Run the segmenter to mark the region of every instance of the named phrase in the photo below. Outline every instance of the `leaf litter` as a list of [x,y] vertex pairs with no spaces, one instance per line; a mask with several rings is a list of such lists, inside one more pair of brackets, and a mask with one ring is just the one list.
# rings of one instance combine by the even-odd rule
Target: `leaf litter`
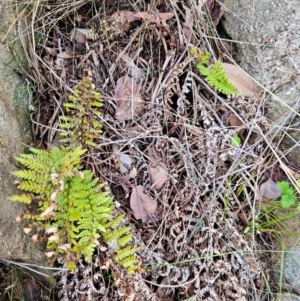
[[133,187],[133,188],[130,199],[130,207],[133,211],[134,217],[138,220],[140,219],[145,222],[151,220],[152,215],[155,213],[157,206],[157,202],[143,192],[143,186],[139,185],[140,186]]
[[[264,99],[256,91],[252,80],[244,71],[233,65],[225,65],[228,78],[243,95],[228,97],[213,90],[197,72],[196,63],[189,55],[189,47],[196,47],[204,51],[211,51],[211,58],[219,57],[231,47],[219,38],[216,29],[225,8],[214,1],[193,1],[179,2],[167,1],[137,2],[119,1],[117,6],[111,5],[110,1],[91,1],[77,2],[65,0],[63,11],[51,0],[37,11],[41,15],[25,28],[24,35],[34,36],[29,30],[42,28],[42,43],[30,42],[34,53],[29,54],[31,70],[36,86],[35,110],[31,114],[34,138],[47,147],[56,143],[59,115],[67,96],[87,72],[101,93],[103,104],[100,119],[103,125],[103,132],[96,141],[97,147],[90,149],[83,163],[106,184],[106,188],[113,196],[118,211],[125,214],[124,223],[134,228],[134,243],[139,246],[140,265],[150,268],[129,278],[116,263],[111,262],[109,252],[101,252],[111,247],[99,240],[99,256],[96,251],[91,265],[79,258],[76,274],[57,273],[58,284],[55,289],[61,300],[76,300],[76,292],[80,291],[80,300],[108,298],[112,300],[185,300],[191,298],[202,300],[261,300],[266,288],[262,270],[267,270],[268,255],[254,250],[269,248],[270,237],[244,233],[245,227],[259,214],[261,198],[256,197],[258,188],[263,197],[273,197],[277,192],[276,184],[282,171],[278,164],[275,169],[263,168],[278,160],[270,146],[276,142],[264,113]],[[103,282],[103,269],[114,275],[115,286]],[[214,26],[216,37],[210,38],[212,34],[208,21]],[[287,168],[299,175],[296,168],[286,163]],[[130,296],[120,296],[120,291],[131,292]],[[238,134],[241,143],[231,143]]]

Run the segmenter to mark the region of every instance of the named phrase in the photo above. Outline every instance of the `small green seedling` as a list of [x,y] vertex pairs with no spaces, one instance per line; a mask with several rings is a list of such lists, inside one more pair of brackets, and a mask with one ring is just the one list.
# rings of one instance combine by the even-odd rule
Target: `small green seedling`
[[[281,196],[280,204],[282,208],[286,209],[296,204],[297,198],[296,193],[296,189],[290,186],[290,184],[286,181],[281,181],[277,182],[278,187],[280,190],[282,195]],[[300,179],[299,180],[298,178],[297,183],[300,187]],[[300,206],[299,204],[297,208],[300,210]]]

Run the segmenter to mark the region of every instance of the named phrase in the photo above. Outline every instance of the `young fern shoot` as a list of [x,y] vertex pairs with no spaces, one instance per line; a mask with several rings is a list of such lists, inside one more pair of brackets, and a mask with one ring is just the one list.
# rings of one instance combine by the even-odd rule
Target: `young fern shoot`
[[191,48],[190,53],[196,60],[197,64],[197,68],[200,73],[205,79],[210,86],[214,88],[218,91],[224,94],[229,95],[240,95],[240,93],[229,80],[226,74],[225,70],[221,61],[217,61],[209,67],[206,67],[209,61],[210,56],[208,52],[203,52],[194,47],[195,48]]

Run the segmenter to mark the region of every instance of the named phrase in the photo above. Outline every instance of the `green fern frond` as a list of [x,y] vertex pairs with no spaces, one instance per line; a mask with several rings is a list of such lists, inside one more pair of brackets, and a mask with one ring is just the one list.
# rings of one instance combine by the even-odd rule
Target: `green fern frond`
[[122,214],[120,215],[119,215],[116,217],[112,219],[106,223],[106,226],[109,230],[109,228],[114,229],[118,226],[123,219],[125,215],[126,214]]
[[128,257],[135,255],[135,254],[138,249],[138,247],[126,246],[126,247],[118,249],[115,256],[115,259],[119,262]]
[[208,52],[199,51],[196,47],[192,47],[190,51],[191,56],[196,59],[197,63],[197,68],[202,76],[204,77],[208,84],[214,88],[218,91],[227,95],[240,95],[240,93],[235,87],[229,80],[226,74],[225,70],[221,61],[218,61],[208,67],[206,67],[209,61],[210,56]]
[[132,240],[132,234],[128,234],[126,235],[125,235],[121,237],[118,240],[117,238],[117,242],[118,246],[122,247],[128,245]]
[[10,200],[18,202],[27,204],[31,204],[33,196],[34,195],[26,194],[22,194],[18,195],[13,195],[10,199]]
[[143,271],[141,272],[145,271],[139,266],[137,265],[133,265],[128,267],[127,266],[126,270],[128,274],[132,274],[138,271]]
[[105,240],[109,242],[113,240],[117,240],[118,239],[122,236],[128,233],[131,229],[131,227],[120,227],[113,230],[107,230],[107,232],[103,234]]
[[136,256],[130,256],[128,257],[127,257],[120,261],[118,262],[121,264],[126,268],[128,268],[136,265],[137,261],[137,260]]
[[73,90],[74,94],[68,96],[70,102],[64,103],[65,110],[67,115],[60,117],[61,124],[60,128],[68,132],[59,134],[64,137],[60,142],[68,142],[71,148],[80,144],[83,148],[96,147],[95,139],[97,139],[102,132],[102,125],[96,118],[100,116],[99,108],[104,105],[100,102],[101,95],[95,87],[91,79],[87,77],[84,77],[79,84],[77,88]]

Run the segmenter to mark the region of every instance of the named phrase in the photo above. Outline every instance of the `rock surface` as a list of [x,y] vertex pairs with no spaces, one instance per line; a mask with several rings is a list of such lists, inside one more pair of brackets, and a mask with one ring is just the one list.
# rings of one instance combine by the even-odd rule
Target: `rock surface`
[[[299,52],[300,38],[299,24],[300,22],[300,8],[298,0],[266,0],[262,1],[242,0],[222,0],[227,9],[222,23],[226,33],[236,42],[237,50],[237,59],[240,66],[245,70],[259,83],[268,89],[271,93],[267,99],[268,112],[268,116],[273,122],[282,126],[297,117],[294,123],[300,121],[299,114],[295,113],[300,109],[300,86],[299,82],[300,60]],[[298,124],[297,129],[290,133],[291,138],[285,137],[282,146],[286,151],[298,143],[298,147],[293,148],[288,156],[294,163],[298,165],[300,161],[300,133]],[[281,118],[286,113],[288,117],[284,122]]]
[[293,287],[294,287],[300,290],[300,247],[288,247],[285,253],[283,275],[286,282],[287,283]]
[[23,227],[17,223],[15,219],[17,215],[24,211],[24,207],[18,203],[13,203],[7,199],[16,192],[16,188],[14,184],[14,178],[11,173],[16,169],[16,161],[15,157],[24,152],[25,146],[31,142],[30,128],[28,110],[28,105],[29,97],[26,89],[26,85],[13,70],[18,68],[17,63],[13,58],[10,49],[12,44],[8,45],[8,43],[16,34],[13,29],[7,33],[10,26],[15,19],[15,14],[13,10],[13,2],[7,1],[1,1],[0,6],[0,45],[0,179],[1,183],[0,188],[1,193],[0,208],[0,255],[11,258],[20,258],[24,260],[30,259],[35,262],[44,261],[45,257],[40,246],[32,242],[31,238],[23,233]]

